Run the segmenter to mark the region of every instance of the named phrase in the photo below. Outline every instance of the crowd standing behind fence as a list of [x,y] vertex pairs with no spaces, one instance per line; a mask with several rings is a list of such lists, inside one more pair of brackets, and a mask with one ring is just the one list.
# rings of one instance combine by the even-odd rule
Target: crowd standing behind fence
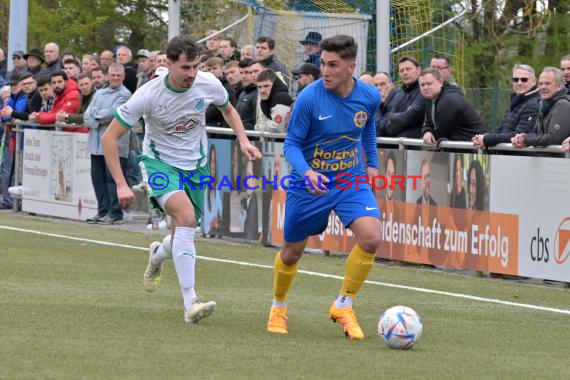
[[[93,79],[93,88],[99,91],[109,87],[108,69],[114,63],[122,65],[125,71],[124,85],[133,92],[149,81],[168,72],[165,52],[140,49],[135,56],[128,47],[122,45],[79,57],[72,51],[61,52],[58,43],[48,42],[42,52],[35,47],[27,53],[17,50],[8,58],[0,49],[0,87],[5,83],[9,87],[2,87],[2,132],[6,147],[0,169],[5,187],[12,185],[15,140],[8,123],[13,119],[35,121],[45,126],[64,121],[76,125],[64,127],[67,131],[86,132],[81,117],[96,91],[80,91],[81,83]],[[306,55],[299,57],[298,69],[289,68],[275,55],[276,41],[268,36],[259,36],[253,45],[237,46],[236,41],[231,35],[218,35],[205,41],[201,55],[202,68],[215,74],[230,93],[235,91],[235,105],[246,129],[267,132],[286,132],[289,114],[286,110],[289,101],[275,101],[276,89],[294,96],[319,77],[318,67],[309,64],[320,64],[320,41],[328,36],[309,30],[300,42]],[[570,54],[561,58],[559,72],[550,71],[556,90],[549,91],[546,85],[534,87],[534,70],[527,65],[517,65],[513,71],[513,90],[510,103],[495,133],[495,125],[487,107],[477,109],[489,130],[461,137],[464,141],[473,140],[474,147],[482,148],[513,140],[514,146],[561,144],[564,151],[570,149],[566,90],[570,87]],[[377,136],[422,138],[421,129],[434,124],[437,130],[443,128],[438,121],[440,111],[426,110],[427,99],[421,94],[418,78],[422,68],[414,56],[404,56],[399,61],[397,70],[402,86],[395,86],[387,72],[370,73],[370,81],[381,93],[381,104],[376,113],[377,123]],[[434,54],[430,66],[440,72],[445,88],[454,88],[458,99],[466,93],[469,99],[476,99],[474,89],[459,89],[453,80],[454,70],[448,57],[441,54]],[[264,69],[274,70],[281,83],[272,86],[270,97],[265,100],[258,96],[257,77]],[[140,153],[145,124],[139,123],[132,138],[131,151]],[[133,153],[126,169],[130,183],[137,184],[141,179]],[[11,197],[4,189],[2,207],[12,207]],[[12,59],[14,69],[6,71],[6,59]],[[274,114],[273,109],[283,108],[284,113]],[[218,114],[219,125],[226,127]],[[207,35],[215,34],[216,30],[210,30]],[[439,104],[437,99],[431,104]]]

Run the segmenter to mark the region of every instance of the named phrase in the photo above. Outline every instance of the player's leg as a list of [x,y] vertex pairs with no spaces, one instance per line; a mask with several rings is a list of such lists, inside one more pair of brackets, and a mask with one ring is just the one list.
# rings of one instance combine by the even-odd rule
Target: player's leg
[[[139,164],[144,181],[148,186],[148,191],[149,201],[152,208],[164,210],[164,206],[171,194],[178,190],[178,174],[176,170],[159,160],[146,157],[142,157]],[[154,242],[150,244],[148,262],[143,277],[143,284],[146,291],[153,292],[157,290],[160,284],[163,265],[163,261],[172,257],[172,235],[167,235],[162,242]],[[149,183],[149,176],[157,175],[154,173],[159,173],[158,177],[164,180],[169,186],[165,187],[155,182]],[[165,176],[168,176],[168,182],[166,182]],[[162,202],[157,202],[158,198]]]
[[334,322],[342,323],[345,334],[352,339],[363,339],[364,335],[358,323],[352,304],[374,264],[375,253],[380,241],[379,233],[380,227],[378,206],[371,192],[367,190],[361,190],[341,195],[345,198],[336,206],[335,210],[343,222],[350,227],[355,237],[356,243],[346,261],[344,279],[338,296],[329,309],[329,316]]
[[172,255],[183,299],[185,312],[184,316],[187,323],[195,323],[212,313],[216,308],[216,303],[212,302],[202,303],[196,293],[195,286],[195,274],[196,252],[194,241],[196,226],[196,221],[193,204],[184,191],[177,191],[172,194],[165,203],[165,209],[167,213],[172,219]]
[[285,242],[281,250],[276,255],[274,263],[274,277],[273,300],[267,327],[269,332],[278,333],[288,333],[287,320],[287,295],[295,277],[298,269],[298,263],[304,251],[306,245],[307,239],[302,241],[293,243]]
[[274,295],[268,323],[268,331],[276,333],[288,333],[287,320],[287,296],[298,269],[298,263],[304,251],[308,237],[320,233],[326,229],[331,202],[326,195],[316,196],[305,194],[300,195],[290,191],[287,195],[285,208],[284,237],[285,242],[282,249],[277,253],[274,264]]

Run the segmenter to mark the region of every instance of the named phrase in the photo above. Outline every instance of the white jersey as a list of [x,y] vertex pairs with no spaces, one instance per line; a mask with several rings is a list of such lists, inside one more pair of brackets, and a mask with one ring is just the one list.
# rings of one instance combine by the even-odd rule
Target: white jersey
[[123,126],[129,129],[143,117],[145,122],[145,132],[142,154],[148,157],[158,159],[174,167],[185,170],[192,170],[204,166],[207,162],[207,137],[205,129],[205,111],[210,103],[222,108],[228,103],[228,94],[222,84],[213,74],[199,71],[190,89],[182,92],[175,91],[167,82],[168,74],[154,79],[139,88],[126,103],[114,110],[114,115]]

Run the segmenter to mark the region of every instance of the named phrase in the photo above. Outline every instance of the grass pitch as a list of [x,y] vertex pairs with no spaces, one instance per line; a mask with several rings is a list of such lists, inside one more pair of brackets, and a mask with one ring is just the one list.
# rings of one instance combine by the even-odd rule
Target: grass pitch
[[[364,341],[350,341],[343,337],[340,326],[327,320],[327,310],[339,290],[340,280],[299,273],[289,297],[290,334],[283,336],[270,335],[265,329],[271,298],[273,277],[271,269],[198,259],[197,272],[198,289],[205,299],[218,301],[218,312],[196,325],[184,325],[181,298],[172,261],[168,262],[161,287],[156,294],[145,293],[142,286],[142,275],[146,266],[147,251],[101,245],[0,229],[0,379],[99,379],[183,378],[188,379],[374,379],[387,377],[428,379],[535,378],[566,378],[570,372],[570,316],[554,313],[367,284],[356,301],[356,310],[366,336]],[[570,310],[570,292],[566,289],[504,282],[405,267],[376,265],[368,280],[419,287]],[[0,217],[0,225],[144,247],[159,237],[109,228],[19,216],[4,212]],[[377,321],[382,311],[399,303],[413,308],[424,318],[424,336],[412,351],[398,351],[387,349],[376,335]],[[271,266],[276,250],[253,246],[199,241],[197,255]],[[301,262],[301,269],[342,276],[345,261],[341,258],[306,255]]]

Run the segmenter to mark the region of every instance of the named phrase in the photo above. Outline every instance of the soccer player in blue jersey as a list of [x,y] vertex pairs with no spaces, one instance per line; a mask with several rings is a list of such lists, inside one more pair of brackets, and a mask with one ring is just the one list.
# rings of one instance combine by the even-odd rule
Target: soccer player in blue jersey
[[[342,324],[345,335],[353,339],[363,339],[364,335],[351,305],[373,266],[375,253],[379,244],[380,214],[375,198],[369,186],[361,183],[357,186],[354,180],[357,175],[372,177],[376,176],[378,163],[374,114],[380,103],[380,97],[378,91],[353,77],[356,64],[357,45],[352,37],[345,35],[338,35],[322,41],[321,70],[322,78],[306,87],[297,99],[289,124],[284,148],[286,157],[292,166],[294,179],[290,184],[285,207],[284,244],[281,250],[276,256],[274,266],[274,297],[267,327],[270,333],[288,333],[287,320],[287,295],[297,271],[298,263],[305,249],[308,237],[320,233],[326,229],[330,212],[334,210],[345,226],[351,229],[355,236],[356,244],[346,260],[344,280],[338,297],[329,308],[329,316],[333,321]],[[345,181],[338,182],[339,173],[352,182],[349,187]],[[362,162],[363,150],[366,156],[366,173]]]

